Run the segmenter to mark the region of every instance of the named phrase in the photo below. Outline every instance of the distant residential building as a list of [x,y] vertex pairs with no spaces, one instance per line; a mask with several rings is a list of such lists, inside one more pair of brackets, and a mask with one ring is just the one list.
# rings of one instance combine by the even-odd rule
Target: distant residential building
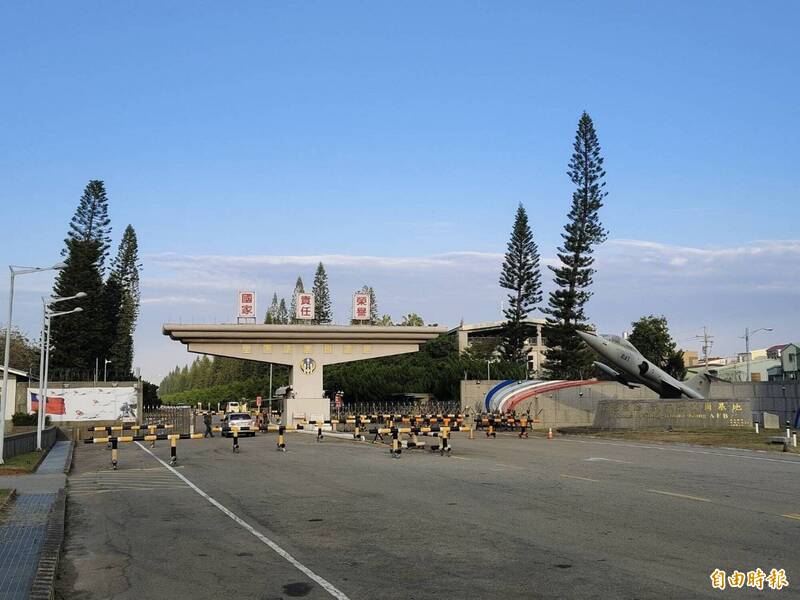
[[783,351],[790,344],[779,344],[770,347],[766,349],[766,354],[768,358],[775,359],[780,359]]
[[[714,361],[709,360],[708,373],[723,380],[734,382],[742,382],[747,381],[747,374],[748,368],[746,360],[742,361],[729,361],[728,364],[714,364]],[[750,376],[750,381],[767,381],[772,368],[780,365],[780,361],[763,357],[751,361],[749,366]],[[703,365],[695,365],[687,369],[689,375],[705,372],[706,370]]]
[[[495,355],[499,356],[499,346],[505,321],[493,321],[470,324],[462,324],[448,332],[456,335],[459,353],[464,353],[476,344],[483,344],[492,348]],[[526,352],[528,356],[528,372],[539,376],[544,365],[546,346],[542,335],[543,327],[547,324],[545,319],[532,319],[526,319],[526,323],[530,324],[534,333],[526,342]]]
[[686,369],[697,364],[698,360],[698,352],[691,350],[682,350],[683,354],[683,364]]
[[793,343],[774,346],[767,351],[775,349],[774,354],[778,356],[778,363],[769,370],[768,377],[769,381],[792,380],[799,380],[800,370],[798,363],[800,359],[800,346]]

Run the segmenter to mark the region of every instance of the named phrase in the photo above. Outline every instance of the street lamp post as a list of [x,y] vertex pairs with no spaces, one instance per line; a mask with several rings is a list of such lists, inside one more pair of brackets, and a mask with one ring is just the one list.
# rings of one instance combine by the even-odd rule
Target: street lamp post
[[113,361],[110,359],[104,359],[104,382],[108,381],[107,380],[107,365]]
[[0,396],[0,464],[4,464],[3,455],[4,450],[5,428],[5,418],[8,387],[8,374],[10,359],[10,345],[11,329],[13,310],[14,285],[16,276],[33,273],[51,270],[58,270],[63,268],[67,265],[63,262],[49,267],[20,267],[12,265],[9,266],[10,274],[10,282],[9,303],[7,316],[3,378],[2,391],[2,396]]
[[761,331],[773,332],[773,328],[761,328],[751,331],[746,327],[744,336],[746,349],[746,381],[750,382],[751,377],[750,366],[750,348],[749,344],[750,336]]
[[60,297],[42,298],[43,304],[43,316],[40,360],[39,410],[37,416],[37,450],[42,451],[42,436],[46,418],[47,394],[47,385],[49,369],[50,333],[51,318],[82,311],[83,309],[79,307],[69,311],[52,312],[50,308],[55,303],[86,297],[86,292],[80,292],[72,296]]

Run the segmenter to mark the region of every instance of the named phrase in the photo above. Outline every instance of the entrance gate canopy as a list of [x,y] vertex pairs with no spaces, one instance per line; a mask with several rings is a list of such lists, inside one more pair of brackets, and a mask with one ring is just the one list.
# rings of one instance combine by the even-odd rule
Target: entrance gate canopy
[[382,357],[418,351],[419,345],[448,331],[442,327],[366,326],[215,324],[164,324],[163,333],[172,339],[184,343],[191,352],[270,363],[288,365],[294,398],[287,399],[286,412],[283,416],[283,423],[305,420],[330,419],[329,402],[323,395],[323,370],[325,365]]

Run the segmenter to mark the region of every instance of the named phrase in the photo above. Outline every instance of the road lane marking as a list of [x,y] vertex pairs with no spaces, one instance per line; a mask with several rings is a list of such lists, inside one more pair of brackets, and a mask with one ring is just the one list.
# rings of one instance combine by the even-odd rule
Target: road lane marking
[[[663,446],[655,446],[643,444],[636,444],[618,443],[590,440],[573,440],[562,437],[558,439],[562,441],[589,444],[595,444],[635,448],[643,448],[664,451],[670,451],[684,453],[720,456],[740,459],[754,460],[790,464],[794,466],[800,466],[800,460],[794,459],[781,459],[751,456],[744,454],[736,454],[678,448]],[[763,450],[749,450],[753,452],[768,452]],[[749,451],[746,449],[738,449],[744,451]]]
[[594,479],[586,477],[579,476],[566,474],[560,474],[560,477],[572,479],[576,479],[581,480],[593,482],[599,482],[599,480]]
[[296,568],[318,584],[333,597],[339,600],[350,600],[347,596],[332,584],[301,563],[280,546],[227,508],[198,487],[182,474],[164,461],[159,458],[137,440],[136,444],[206,500],[241,526]]
[[645,490],[648,492],[670,496],[704,502],[712,502],[711,500],[699,497],[683,494],[666,491],[660,490],[650,489]]
[[633,464],[628,461],[621,460],[601,457],[590,457],[583,460],[587,462],[601,461],[614,462],[616,463]]
[[68,495],[80,495],[97,494],[121,492],[144,491],[176,490],[187,490],[186,486],[176,487],[143,488],[128,489],[124,488],[114,489],[90,490],[72,490],[68,491]]
[[800,514],[785,514],[781,516],[791,519],[800,520]]

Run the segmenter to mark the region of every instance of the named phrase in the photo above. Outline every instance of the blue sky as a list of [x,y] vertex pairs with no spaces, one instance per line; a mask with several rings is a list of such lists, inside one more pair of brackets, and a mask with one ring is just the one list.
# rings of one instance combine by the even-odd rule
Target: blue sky
[[[517,202],[525,203],[543,258],[553,258],[572,192],[565,173],[577,119],[584,109],[594,118],[606,158],[608,199],[601,216],[611,235],[598,253],[597,286],[588,313],[602,330],[620,331],[641,314],[665,313],[681,341],[710,325],[720,354],[736,352],[743,327],[775,326],[764,343],[798,338],[796,278],[800,273],[798,146],[797,24],[800,8],[796,2],[552,2],[437,2],[33,3],[0,7],[0,120],[0,203],[6,218],[0,264],[41,264],[55,260],[84,184],[93,177],[106,180],[116,240],[128,222],[137,229],[144,258],[142,317],[137,335],[137,362],[153,380],[189,356],[159,333],[164,320],[230,320],[235,286],[256,286],[262,309],[273,290],[287,296],[297,273],[310,280],[316,260],[327,262],[338,318],[345,320],[350,292],[363,283],[375,284],[381,309],[396,316],[413,310],[439,323],[495,319],[502,294],[495,280]],[[21,280],[15,322],[32,334],[37,330],[36,301],[51,281],[42,275]]]

